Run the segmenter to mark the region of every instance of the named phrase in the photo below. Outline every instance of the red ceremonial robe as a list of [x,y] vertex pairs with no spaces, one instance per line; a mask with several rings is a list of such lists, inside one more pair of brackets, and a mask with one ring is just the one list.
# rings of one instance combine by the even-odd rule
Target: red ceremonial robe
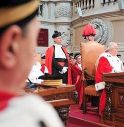
[[[112,67],[107,59],[108,58],[102,57],[99,59],[99,61],[96,72],[95,79],[96,83],[102,82],[103,80],[103,73],[110,73],[112,71]],[[104,110],[106,102],[106,92],[104,89],[101,94],[99,107],[100,115]]]
[[7,108],[8,104],[9,106],[9,101],[13,98],[17,96],[16,94],[6,92],[0,91],[0,111],[5,110],[3,109]]
[[82,82],[83,84],[82,80],[83,82],[82,75],[82,70],[77,66],[79,65],[73,65],[71,64],[72,78],[72,84],[74,84],[76,88],[77,93],[78,91],[78,95],[79,105],[83,104],[82,103],[83,97],[83,86]]
[[[45,64],[48,69],[49,74],[52,74],[52,62],[54,50],[54,46],[52,46],[48,48],[46,52],[46,57]],[[68,53],[65,47],[62,47],[63,50],[65,54],[68,61],[68,84],[72,84],[71,74],[71,70],[70,65]]]

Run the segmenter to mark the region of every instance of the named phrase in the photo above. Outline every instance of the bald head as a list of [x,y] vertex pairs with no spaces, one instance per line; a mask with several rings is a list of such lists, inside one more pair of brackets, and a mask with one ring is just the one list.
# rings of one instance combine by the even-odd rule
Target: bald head
[[107,50],[113,49],[114,48],[118,48],[118,44],[115,42],[110,42],[107,46]]
[[110,42],[107,46],[107,47],[106,51],[110,52],[113,56],[116,56],[118,52],[118,44],[115,42]]

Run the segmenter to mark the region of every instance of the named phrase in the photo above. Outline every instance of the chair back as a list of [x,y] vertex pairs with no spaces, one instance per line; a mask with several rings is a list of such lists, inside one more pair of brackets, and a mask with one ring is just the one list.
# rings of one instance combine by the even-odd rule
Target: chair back
[[94,41],[93,42],[81,43],[81,54],[82,62],[82,66],[84,66],[87,71],[88,74],[93,77],[95,76],[96,67],[95,66],[97,60],[100,54],[104,52],[105,50],[104,46]]

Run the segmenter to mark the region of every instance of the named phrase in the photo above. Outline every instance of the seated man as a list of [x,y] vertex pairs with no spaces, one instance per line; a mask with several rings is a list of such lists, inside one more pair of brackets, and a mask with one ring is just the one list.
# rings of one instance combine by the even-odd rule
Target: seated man
[[28,77],[29,82],[30,82],[32,83],[30,84],[35,83],[41,84],[42,80],[37,78],[40,76],[43,76],[44,74],[41,70],[41,64],[39,60],[38,56],[35,52],[34,57],[34,63],[30,73]]
[[[96,70],[95,79],[96,83],[102,82],[103,80],[102,78],[104,73],[108,73],[121,72],[123,71],[123,64],[121,60],[117,57],[118,51],[118,47],[117,43],[113,42],[110,42],[106,51],[100,55],[97,61],[96,66]],[[106,95],[105,90],[103,90],[101,95],[100,102],[100,113],[102,113],[103,112],[105,107],[105,103]]]

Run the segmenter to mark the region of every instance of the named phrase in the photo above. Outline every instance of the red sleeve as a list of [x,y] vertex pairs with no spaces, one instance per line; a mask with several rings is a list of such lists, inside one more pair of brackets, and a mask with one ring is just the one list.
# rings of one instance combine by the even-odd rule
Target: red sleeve
[[95,79],[96,83],[103,81],[102,79],[103,75],[103,73],[108,73],[112,71],[112,67],[109,62],[105,57],[101,57],[98,64],[96,71],[96,74]]
[[71,69],[71,64],[70,66],[69,56],[67,51],[65,47],[62,47],[63,50],[65,54],[68,61],[68,84],[72,84]]
[[82,72],[78,66],[76,65],[72,65],[71,63],[71,68],[72,80],[72,84],[76,84],[77,80],[78,80],[77,77],[79,77],[82,73]]
[[46,52],[46,57],[45,64],[48,69],[49,74],[52,74],[52,65],[53,51],[54,50],[53,46],[49,48],[48,48]]

